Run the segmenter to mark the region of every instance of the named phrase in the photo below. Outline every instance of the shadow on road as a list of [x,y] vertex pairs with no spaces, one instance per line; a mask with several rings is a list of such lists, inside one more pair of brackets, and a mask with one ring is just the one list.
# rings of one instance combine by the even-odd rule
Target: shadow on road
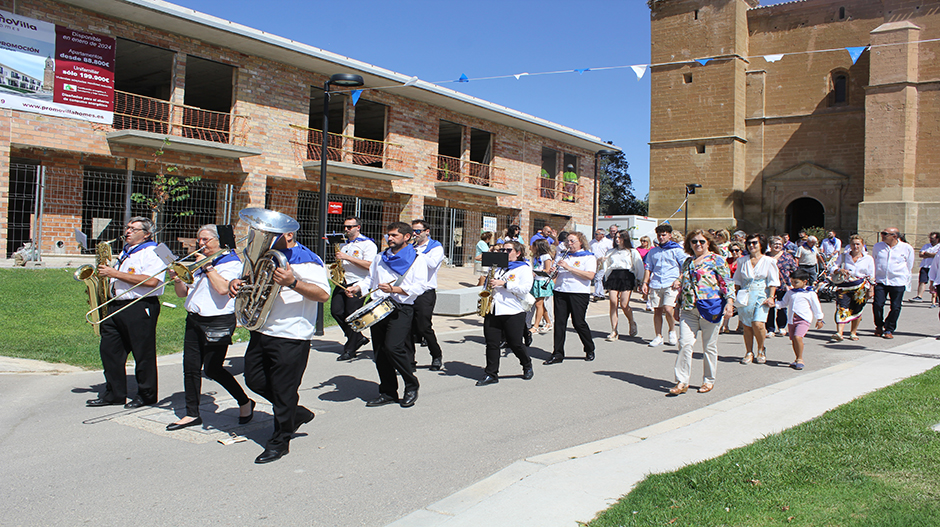
[[657,379],[622,371],[595,371],[595,375],[604,375],[614,379],[620,380],[647,389],[662,392],[667,392],[673,386],[673,382],[662,379]]

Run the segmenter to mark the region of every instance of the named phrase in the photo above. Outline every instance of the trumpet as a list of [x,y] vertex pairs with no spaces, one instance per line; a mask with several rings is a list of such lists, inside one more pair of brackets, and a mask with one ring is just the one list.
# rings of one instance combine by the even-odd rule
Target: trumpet
[[[173,271],[181,281],[190,286],[194,281],[194,275],[196,271],[211,263],[215,259],[233,252],[233,249],[226,248],[211,255],[198,260],[188,265],[182,263],[178,260],[169,265],[169,269]],[[197,252],[193,254],[198,254],[198,250]]]

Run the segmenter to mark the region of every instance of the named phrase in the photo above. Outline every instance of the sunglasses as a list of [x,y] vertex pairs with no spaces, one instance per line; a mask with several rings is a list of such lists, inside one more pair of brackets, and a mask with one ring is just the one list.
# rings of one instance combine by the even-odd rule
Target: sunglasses
[[736,253],[740,253],[741,251],[741,249],[735,248],[736,249],[731,249],[731,252]]
[[707,240],[699,239],[692,239],[694,240],[690,240],[690,243],[694,245],[705,245],[708,243]]
[[360,226],[358,225],[343,225],[344,230],[355,228]]
[[884,231],[879,234],[882,236],[897,236],[897,234]]
[[748,245],[760,245],[760,242],[756,240],[752,241],[748,241],[747,244]]
[[422,229],[413,229],[413,234],[421,234],[424,230]]
[[509,248],[500,248],[495,250],[497,251],[495,252],[508,253],[509,253],[513,251],[513,249]]

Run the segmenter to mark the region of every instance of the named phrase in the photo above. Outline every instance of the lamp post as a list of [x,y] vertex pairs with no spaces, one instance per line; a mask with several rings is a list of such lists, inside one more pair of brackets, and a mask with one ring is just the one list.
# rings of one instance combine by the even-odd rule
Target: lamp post
[[[327,211],[328,207],[326,186],[327,182],[327,161],[328,153],[330,85],[345,87],[357,87],[365,84],[362,76],[355,74],[342,73],[332,75],[324,84],[323,122],[322,127],[320,180],[319,197],[319,237],[317,247],[317,253],[325,260],[327,251],[326,236]],[[318,309],[315,332],[315,336],[322,336],[324,323],[324,305],[322,302]]]
[[599,185],[598,178],[598,168],[599,160],[602,156],[604,157],[617,154],[618,152],[614,150],[603,149],[598,151],[595,153],[594,176],[593,208],[592,223],[592,237],[597,230],[598,200],[598,189]]
[[688,231],[688,218],[689,200],[688,196],[695,194],[695,189],[703,187],[699,184],[695,183],[686,184],[686,198],[684,208],[685,215],[685,219],[684,234],[687,235]]

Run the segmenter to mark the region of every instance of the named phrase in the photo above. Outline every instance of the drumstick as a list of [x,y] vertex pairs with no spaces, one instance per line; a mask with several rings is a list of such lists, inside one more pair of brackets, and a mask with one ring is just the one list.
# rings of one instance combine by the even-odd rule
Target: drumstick
[[[374,292],[379,290],[380,288],[377,287],[377,288],[370,290],[365,296],[372,294]],[[394,285],[395,281],[391,281],[384,285]]]
[[336,285],[336,286],[340,288],[344,291],[347,291],[347,288],[342,285],[338,282],[331,278],[329,278],[329,281]]

